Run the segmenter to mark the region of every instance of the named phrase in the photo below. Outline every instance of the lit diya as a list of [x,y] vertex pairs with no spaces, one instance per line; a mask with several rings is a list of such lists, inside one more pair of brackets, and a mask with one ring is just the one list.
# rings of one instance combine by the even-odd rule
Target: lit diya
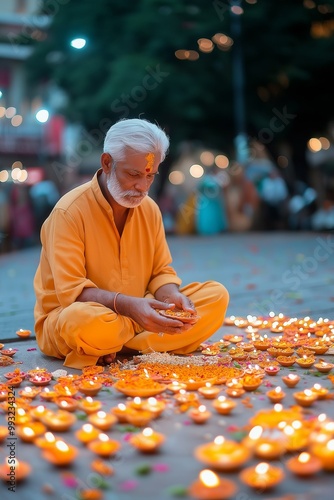
[[328,395],[329,391],[328,389],[321,386],[320,384],[316,383],[310,390],[316,394],[318,400],[326,399],[327,395]]
[[275,365],[269,365],[264,368],[264,370],[267,375],[274,376],[280,371],[280,367]]
[[57,466],[64,466],[68,465],[73,462],[77,455],[78,451],[74,446],[69,445],[63,441],[60,440],[55,442],[54,446],[45,448],[42,455],[48,461]]
[[59,410],[56,412],[48,412],[39,419],[45,424],[49,430],[53,431],[64,432],[70,429],[70,428],[76,421],[76,416],[72,413],[63,410]]
[[18,350],[18,349],[9,348],[7,349],[2,349],[1,348],[0,353],[5,356],[13,357]]
[[130,381],[122,380],[117,381],[112,387],[127,396],[134,397],[138,396],[141,397],[152,397],[158,395],[166,390],[166,386],[157,382],[156,382],[149,378],[145,380],[139,379],[141,380],[134,379]]
[[282,376],[282,380],[287,387],[291,388],[296,386],[300,380],[300,378],[298,375],[294,374],[289,374],[286,376]]
[[16,331],[16,335],[20,337],[21,338],[27,338],[31,335],[31,331],[26,329],[18,329],[20,330]]
[[275,403],[279,403],[285,396],[286,395],[282,390],[280,386],[278,386],[273,390],[267,391],[266,395],[270,401],[271,402],[275,404]]
[[85,412],[86,414],[90,414],[95,413],[101,409],[102,404],[101,402],[97,400],[93,400],[92,397],[89,396],[79,401],[78,406],[78,408]]
[[13,482],[20,481],[24,480],[31,472],[31,468],[29,464],[25,462],[20,461],[16,458],[11,458],[7,457],[5,463],[0,465],[0,478],[7,483],[13,481]]
[[79,391],[86,395],[87,396],[96,396],[101,389],[102,388],[102,384],[98,382],[90,380],[84,380],[80,383],[79,387]]
[[16,432],[22,441],[27,442],[33,442],[36,438],[37,437],[44,433],[45,433],[46,429],[44,425],[42,423],[38,422],[32,422],[28,424],[20,426],[17,427]]
[[141,433],[133,434],[129,440],[130,444],[142,452],[147,453],[151,453],[156,451],[162,445],[165,440],[165,438],[163,434],[156,432],[151,428],[145,428]]
[[321,461],[317,457],[313,456],[306,452],[304,452],[299,455],[291,458],[286,462],[287,468],[293,473],[298,476],[311,476],[315,474],[321,470],[322,466]]
[[320,372],[325,373],[329,373],[332,369],[334,366],[334,364],[325,362],[321,360],[319,363],[314,364],[314,367]]
[[93,413],[88,417],[88,421],[93,425],[99,429],[105,431],[109,430],[117,421],[117,418],[112,414],[111,413],[107,414],[106,412],[102,411],[98,411],[97,413]]
[[236,404],[233,400],[228,399],[224,396],[220,396],[215,400],[213,402],[213,406],[218,413],[223,415],[227,415],[235,408]]
[[78,440],[85,444],[90,442],[98,438],[100,431],[90,424],[84,424],[81,429],[77,430],[75,434]]
[[313,366],[315,364],[316,360],[314,357],[304,355],[302,358],[298,358],[297,357],[296,362],[300,367],[305,368],[309,368]]
[[214,442],[201,445],[195,449],[195,457],[201,462],[218,470],[225,471],[229,471],[237,469],[243,465],[250,457],[251,453],[247,447],[234,441],[227,440],[222,436],[217,436],[214,441]]
[[219,478],[217,474],[212,471],[207,469],[208,470],[202,470],[199,475],[198,480],[191,484],[188,490],[188,494],[193,498],[200,500],[225,500],[231,498],[236,493],[237,489],[235,483],[229,480]]
[[29,380],[33,385],[38,386],[45,386],[49,384],[50,384],[52,378],[51,375],[47,374],[39,375],[36,374],[36,375],[29,377]]
[[69,412],[73,412],[77,409],[79,404],[77,400],[71,397],[60,396],[55,399],[55,402],[59,409],[64,410]]
[[193,422],[197,424],[204,424],[211,416],[211,412],[208,411],[205,405],[201,405],[197,408],[193,408],[193,409],[189,411],[189,415]]
[[114,440],[110,439],[108,435],[102,433],[97,437],[99,438],[88,443],[88,448],[95,453],[100,456],[104,457],[108,457],[114,454],[119,450],[121,446],[119,442]]
[[8,372],[4,374],[4,377],[8,380],[10,380],[16,377],[20,377],[21,379],[25,379],[27,375],[27,373],[22,371],[18,368],[12,371],[13,372]]
[[311,453],[321,461],[322,466],[324,470],[329,471],[334,471],[334,439],[329,440],[331,441],[325,442],[318,442],[314,444],[311,448]]
[[263,491],[272,488],[281,482],[284,478],[284,472],[280,468],[272,466],[266,463],[261,463],[256,466],[247,468],[241,471],[240,476],[241,481],[250,487],[256,489]]
[[317,395],[312,391],[308,389],[303,390],[305,391],[297,392],[293,393],[294,398],[297,404],[303,407],[308,407],[312,405],[317,399]]
[[206,382],[205,385],[199,388],[198,391],[205,399],[213,399],[218,395],[221,390],[219,387],[215,386],[213,386],[210,382]]

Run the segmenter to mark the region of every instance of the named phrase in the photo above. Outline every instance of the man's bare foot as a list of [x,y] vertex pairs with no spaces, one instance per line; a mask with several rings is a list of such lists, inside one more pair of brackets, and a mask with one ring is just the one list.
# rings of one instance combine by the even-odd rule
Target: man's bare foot
[[101,366],[105,366],[110,364],[114,362],[116,358],[116,353],[110,353],[110,354],[102,356],[99,358],[96,364]]

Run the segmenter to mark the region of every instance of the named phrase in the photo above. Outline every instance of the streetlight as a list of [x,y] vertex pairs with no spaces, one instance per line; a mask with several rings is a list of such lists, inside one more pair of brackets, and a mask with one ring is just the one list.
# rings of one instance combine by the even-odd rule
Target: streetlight
[[242,0],[230,0],[231,8],[231,32],[234,42],[232,50],[232,68],[233,76],[234,98],[234,109],[236,133],[235,141],[236,159],[238,163],[245,164],[248,158],[248,144],[246,130],[244,90],[244,76],[242,51],[241,28],[241,16],[243,13],[243,9],[241,5]]
[[74,48],[79,50],[85,47],[86,43],[86,39],[82,38],[76,38],[71,40],[70,45]]
[[46,123],[48,121],[49,117],[49,113],[46,109],[42,109],[38,111],[35,116],[38,122],[42,123]]

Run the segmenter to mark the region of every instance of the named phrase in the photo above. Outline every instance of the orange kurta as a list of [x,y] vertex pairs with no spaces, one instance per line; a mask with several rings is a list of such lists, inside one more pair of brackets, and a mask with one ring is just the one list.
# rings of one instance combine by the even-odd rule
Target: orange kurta
[[[153,296],[157,289],[168,283],[182,284],[171,264],[172,260],[165,236],[160,210],[154,201],[147,196],[138,207],[130,210],[121,238],[115,226],[112,209],[102,193],[98,181],[99,170],[90,182],[76,188],[61,198],[41,229],[42,251],[34,282],[36,296],[35,317],[36,338],[40,348],[47,355],[65,358],[65,365],[78,368],[95,363],[100,356],[118,351],[125,345],[138,349],[148,348],[146,337],[150,333],[160,344],[162,339],[151,332],[143,332],[142,328],[129,318],[121,316],[105,306],[92,302],[75,302],[84,288],[94,287],[138,297]],[[189,339],[180,344],[180,338],[176,344],[162,350],[178,349],[189,343]],[[166,334],[166,338],[179,337]],[[138,340],[144,334],[143,341]],[[195,327],[185,334],[193,331]]]

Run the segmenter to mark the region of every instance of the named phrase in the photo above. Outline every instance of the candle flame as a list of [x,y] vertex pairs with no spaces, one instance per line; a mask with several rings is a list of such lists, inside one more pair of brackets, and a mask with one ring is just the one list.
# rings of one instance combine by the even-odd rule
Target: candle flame
[[23,427],[22,431],[24,432],[22,433],[28,437],[31,437],[35,435],[35,433],[31,427]]
[[203,485],[209,488],[217,487],[218,486],[220,481],[219,480],[218,476],[212,471],[207,469],[200,472],[199,477],[200,481],[204,484]]
[[278,403],[279,404],[275,404],[274,406],[274,410],[275,412],[279,412],[282,411],[283,407],[283,405]]
[[149,378],[150,378],[149,374],[146,368],[144,368],[144,372],[146,377]]
[[206,406],[204,405],[200,405],[198,409],[198,410],[200,413],[204,413],[206,410]]
[[126,405],[123,403],[119,403],[117,407],[118,407],[119,410],[124,411],[126,410]]
[[260,438],[263,432],[263,428],[260,426],[254,426],[249,433],[249,438],[253,440],[256,440]]
[[327,419],[327,415],[324,413],[323,413],[318,416],[318,420],[319,422],[323,422]]
[[225,441],[225,438],[222,436],[217,436],[214,440],[214,444],[218,445],[222,445]]
[[92,402],[93,404],[93,400],[92,397],[89,396],[85,398],[86,402],[91,404]]
[[255,468],[255,472],[258,474],[265,474],[267,473],[269,469],[269,465],[266,463],[259,463]]
[[304,452],[299,455],[298,460],[299,462],[304,464],[308,462],[309,462],[310,458],[310,454],[305,452]]
[[134,404],[136,405],[140,405],[141,403],[141,398],[139,397],[135,397],[134,400]]
[[289,426],[291,425],[286,425],[283,431],[287,436],[291,436],[293,435],[295,431],[294,431],[293,427]]
[[145,428],[142,432],[142,434],[146,437],[152,436],[153,432],[152,428]]
[[305,389],[304,391],[304,395],[307,396],[312,396],[312,391],[308,389]]
[[98,437],[100,441],[104,442],[108,442],[109,440],[109,439],[108,435],[104,434],[105,433],[100,433]]
[[315,385],[313,386],[315,390],[320,390],[322,388],[320,384],[316,383],[317,384],[313,384]]
[[149,397],[151,398],[148,398],[148,404],[154,406],[158,405],[157,404],[157,399],[153,397]]
[[222,395],[223,396],[219,396],[218,399],[219,402],[225,402],[226,401],[226,397]]
[[302,428],[302,422],[298,420],[294,421],[293,421],[291,425],[292,425],[292,427],[296,430]]
[[94,427],[90,424],[84,424],[82,427],[82,429],[83,431],[88,433],[92,432],[93,428]]
[[280,386],[277,386],[275,389],[275,391],[277,394],[281,393],[282,390]]
[[333,451],[334,451],[334,439],[330,440],[327,444],[327,446],[328,450]]
[[65,442],[63,441],[57,441],[55,444],[55,445],[59,451],[63,452],[67,452],[69,449],[69,448]]
[[49,443],[51,443],[55,442],[55,438],[53,434],[50,432],[46,432],[44,436],[46,441]]
[[100,418],[104,419],[106,417],[106,413],[103,411],[98,411],[97,414],[98,418]]

